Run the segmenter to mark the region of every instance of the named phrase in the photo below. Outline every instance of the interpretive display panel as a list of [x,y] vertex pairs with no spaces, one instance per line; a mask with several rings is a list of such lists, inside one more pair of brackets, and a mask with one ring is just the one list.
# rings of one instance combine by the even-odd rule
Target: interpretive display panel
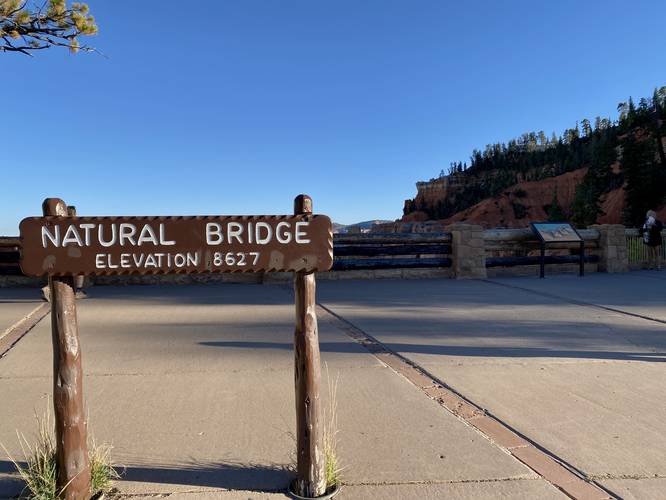
[[567,242],[580,242],[582,239],[571,225],[570,223],[562,222],[544,222],[542,223],[531,223],[532,229],[540,238],[544,243]]
[[534,222],[530,224],[533,232],[537,234],[540,240],[541,251],[540,254],[540,277],[545,278],[546,245],[553,243],[578,243],[579,247],[579,275],[584,276],[584,264],[585,260],[584,249],[584,241],[581,237],[571,225],[570,223],[564,222]]

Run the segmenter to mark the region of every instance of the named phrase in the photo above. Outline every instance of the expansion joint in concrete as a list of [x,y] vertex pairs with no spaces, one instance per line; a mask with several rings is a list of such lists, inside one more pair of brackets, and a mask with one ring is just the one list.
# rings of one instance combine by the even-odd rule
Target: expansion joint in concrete
[[596,481],[611,480],[641,480],[662,479],[666,479],[666,475],[662,474],[652,474],[648,475],[642,474],[590,474],[588,477]]
[[50,307],[48,303],[42,303],[34,309],[26,316],[4,331],[0,336],[0,359],[4,357],[20,340],[50,312]]
[[502,477],[498,478],[473,479],[431,480],[386,481],[365,481],[351,482],[343,481],[342,486],[395,486],[418,485],[438,485],[461,484],[472,484],[495,483],[507,482],[528,481],[536,481],[541,478],[536,477]]
[[404,377],[428,396],[467,425],[472,427],[499,448],[509,454],[571,498],[581,500],[586,499],[604,500],[618,498],[589,477],[590,476],[577,469],[476,404],[416,363],[390,349],[374,337],[322,304],[318,303],[322,317],[328,316],[339,329],[366,349],[381,362],[398,374]]

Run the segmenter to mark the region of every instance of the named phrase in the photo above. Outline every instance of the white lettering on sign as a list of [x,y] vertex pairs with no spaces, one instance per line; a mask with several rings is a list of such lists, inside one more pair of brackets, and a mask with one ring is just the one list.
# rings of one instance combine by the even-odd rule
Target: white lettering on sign
[[52,230],[45,226],[41,226],[42,247],[47,248],[49,244],[56,247],[79,246],[91,246],[92,242],[93,229],[97,226],[97,240],[101,246],[108,248],[117,244],[121,246],[141,246],[148,243],[157,246],[171,246],[177,243],[167,239],[164,224],[159,224],[157,234],[151,224],[145,224],[139,231],[136,225],[129,223],[111,224],[107,226],[103,224],[82,223],[78,225],[70,224],[61,239],[60,226],[54,226]]
[[238,253],[230,252],[226,253],[222,252],[215,252],[213,256],[213,265],[217,267],[223,266],[225,265],[231,267],[235,266],[242,267],[248,265],[248,256],[253,259],[251,265],[257,265],[260,257],[260,252],[236,252]]
[[[290,243],[292,236],[290,232],[288,232],[291,226],[289,222],[283,222],[278,223],[276,230],[276,237],[279,243],[286,244]],[[284,230],[281,234],[281,228],[284,228]]]
[[271,240],[273,235],[273,231],[271,226],[265,222],[257,222],[255,226],[255,239],[257,244],[264,245],[268,244]]
[[98,269],[116,269],[120,268],[127,269],[149,269],[170,268],[175,265],[178,268],[199,266],[200,260],[200,252],[188,252],[186,253],[122,253],[116,260],[112,254],[100,253],[95,255],[95,267]]
[[255,223],[248,222],[246,227],[235,221],[226,223],[226,231],[222,224],[213,222],[205,224],[206,245],[217,246],[226,243],[231,244],[236,243],[243,244],[247,243],[251,244],[268,245],[275,239],[281,244],[288,244],[294,241],[298,244],[311,244],[307,231],[309,225],[309,221],[298,221],[293,228],[290,222],[281,221],[274,228],[269,222],[259,221]]
[[119,245],[124,246],[126,240],[130,242],[132,246],[136,246],[136,241],[134,240],[134,236],[136,232],[136,228],[133,224],[127,223],[121,223],[119,233]]
[[65,247],[70,243],[74,243],[78,246],[83,246],[83,243],[79,234],[75,226],[69,226],[63,238],[62,242],[62,246]]
[[82,223],[84,224],[80,224],[80,228],[84,230],[85,236],[85,245],[90,247],[91,243],[91,237],[90,239],[92,228],[93,230],[96,225],[97,224],[89,223]]
[[164,224],[159,224],[159,239],[160,245],[171,246],[176,244],[176,242],[174,241],[167,240],[165,236],[165,231]]
[[300,229],[305,226],[306,228],[309,224],[309,222],[300,221],[295,224],[296,228],[295,235],[295,242],[301,244],[309,244],[311,239],[306,238],[308,234],[304,232]]
[[60,230],[59,226],[54,226],[54,233],[50,232],[46,226],[42,226],[41,231],[43,248],[46,248],[47,246],[46,240],[49,239],[54,246],[59,246],[60,236]]
[[[147,245],[160,246],[174,246],[176,242],[167,238],[165,224],[158,224],[157,229],[150,224],[137,225],[126,222],[122,223],[96,224],[92,223],[70,224],[64,230],[58,225],[52,227],[41,226],[42,247],[46,248],[51,245],[55,247],[79,246],[78,247],[90,246],[96,243],[106,248],[117,245],[123,247],[130,246],[139,247]],[[288,244],[292,242],[299,244],[310,244],[311,240],[308,235],[309,221],[299,221],[294,224],[282,220],[275,226],[268,222],[262,221],[244,223],[229,220],[226,224],[214,222],[205,223],[205,240],[207,245],[214,246],[237,243],[244,244],[269,245],[275,240],[281,244]]]
[[234,238],[241,244],[243,243],[241,236],[243,232],[243,228],[241,224],[237,222],[229,222],[227,225],[227,233],[228,243],[232,243]]
[[116,243],[116,228],[115,224],[111,224],[111,239],[106,241],[105,241],[103,236],[104,230],[104,226],[100,223],[98,233],[98,239],[101,245],[105,247],[110,247]]
[[209,245],[220,245],[223,241],[223,237],[221,231],[221,225],[218,223],[206,223],[206,243]]
[[139,236],[137,245],[140,246],[145,243],[149,242],[156,246],[158,245],[157,237],[154,231],[150,225],[146,224],[142,229]]

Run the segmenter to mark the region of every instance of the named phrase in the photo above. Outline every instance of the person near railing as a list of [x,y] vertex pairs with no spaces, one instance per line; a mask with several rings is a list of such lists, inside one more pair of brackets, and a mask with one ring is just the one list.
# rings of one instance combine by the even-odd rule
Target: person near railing
[[663,225],[661,221],[657,219],[657,213],[653,210],[649,210],[646,215],[646,220],[641,230],[644,244],[647,245],[648,251],[648,265],[649,269],[654,269],[661,270],[661,251],[662,239],[661,232],[663,228]]

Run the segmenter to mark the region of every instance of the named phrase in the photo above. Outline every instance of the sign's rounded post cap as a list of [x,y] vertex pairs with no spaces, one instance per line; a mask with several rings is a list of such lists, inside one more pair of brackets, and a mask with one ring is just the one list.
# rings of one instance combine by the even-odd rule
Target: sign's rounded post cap
[[313,212],[313,207],[312,198],[305,194],[299,194],[294,201],[294,214],[309,214]]
[[65,202],[59,198],[46,198],[42,205],[44,215],[68,216],[67,206]]

